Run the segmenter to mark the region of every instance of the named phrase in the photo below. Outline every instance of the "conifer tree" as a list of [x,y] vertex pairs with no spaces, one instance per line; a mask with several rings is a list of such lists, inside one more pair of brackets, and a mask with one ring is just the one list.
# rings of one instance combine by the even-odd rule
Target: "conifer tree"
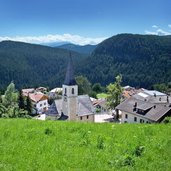
[[29,97],[30,96],[27,96],[26,105],[26,110],[27,110],[29,115],[33,114],[32,113],[32,103]]
[[22,91],[20,89],[18,100],[18,105],[20,109],[25,109],[24,96],[23,98]]

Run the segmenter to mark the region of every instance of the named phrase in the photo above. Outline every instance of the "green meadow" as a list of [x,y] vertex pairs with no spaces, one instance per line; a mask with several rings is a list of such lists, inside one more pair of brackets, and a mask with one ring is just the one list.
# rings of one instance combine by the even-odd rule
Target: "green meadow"
[[109,123],[105,124],[87,123],[69,122],[47,121],[41,121],[21,119],[0,119],[0,171],[49,171],[62,170],[60,171],[69,170],[77,171],[85,170],[89,171],[108,170],[135,170],[139,171],[144,170],[158,170],[171,171],[171,124],[115,124]]

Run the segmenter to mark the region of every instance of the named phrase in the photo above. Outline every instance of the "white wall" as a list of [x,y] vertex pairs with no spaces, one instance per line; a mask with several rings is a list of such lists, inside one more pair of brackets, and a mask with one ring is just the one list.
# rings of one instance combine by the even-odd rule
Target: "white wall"
[[36,105],[36,110],[37,108],[38,112],[41,112],[45,109],[43,108],[48,108],[48,103],[47,99],[45,100],[39,101]]
[[[153,122],[147,119],[142,116],[142,117],[132,114],[121,111],[122,112],[121,117],[121,123],[140,123],[140,118],[143,122],[141,123],[149,123]],[[137,119],[137,121],[134,121],[134,117],[138,118]],[[127,113],[127,119],[125,116]]]

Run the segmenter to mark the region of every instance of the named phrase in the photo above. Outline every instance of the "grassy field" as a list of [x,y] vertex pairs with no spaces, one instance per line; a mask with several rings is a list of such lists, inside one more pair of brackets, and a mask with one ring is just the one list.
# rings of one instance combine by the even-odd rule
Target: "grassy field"
[[135,170],[139,171],[144,170],[158,170],[171,171],[171,124],[162,125],[144,124],[99,124],[67,122],[43,121],[16,119],[0,119],[0,171],[36,171],[71,170],[75,171],[84,170],[90,171],[107,170]]
[[107,94],[105,93],[99,93],[101,94],[97,94],[97,97],[98,99],[103,98],[107,98]]

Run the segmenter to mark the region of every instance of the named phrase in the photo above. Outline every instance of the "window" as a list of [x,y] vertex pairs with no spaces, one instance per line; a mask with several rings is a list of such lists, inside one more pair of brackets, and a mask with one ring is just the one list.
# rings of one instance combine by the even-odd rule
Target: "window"
[[74,94],[74,88],[72,88],[72,94]]
[[137,122],[137,117],[134,117],[134,121]]
[[126,120],[128,117],[128,115],[126,113],[125,116]]
[[43,104],[46,105],[46,102]]
[[140,119],[140,123],[144,123],[144,120],[142,119]]
[[87,119],[89,119],[89,116],[87,114]]
[[81,115],[80,120],[82,120],[82,116]]
[[67,93],[67,89],[65,87],[65,94],[64,92],[65,96]]
[[40,104],[40,107],[42,107],[42,104]]

